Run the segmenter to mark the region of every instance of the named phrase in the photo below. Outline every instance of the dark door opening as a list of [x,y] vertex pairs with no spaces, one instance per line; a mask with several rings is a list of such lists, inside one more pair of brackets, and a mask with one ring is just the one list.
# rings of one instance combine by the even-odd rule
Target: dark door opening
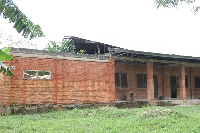
[[170,76],[170,84],[171,94],[171,98],[177,98],[177,88],[179,88],[179,77],[177,76]]
[[158,98],[158,80],[157,75],[153,75],[154,81],[154,98]]

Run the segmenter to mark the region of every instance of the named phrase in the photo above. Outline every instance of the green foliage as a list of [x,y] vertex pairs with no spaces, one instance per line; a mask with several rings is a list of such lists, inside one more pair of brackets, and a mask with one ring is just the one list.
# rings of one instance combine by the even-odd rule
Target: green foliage
[[60,47],[60,51],[65,52],[74,52],[74,50],[75,48],[69,40],[63,39]]
[[80,49],[80,50],[76,52],[82,54],[83,54],[87,51]]
[[[14,28],[18,31],[16,32],[21,33],[22,31],[22,35],[24,38],[28,38],[29,37],[31,39],[38,37],[42,37],[44,36],[44,32],[43,34],[42,30],[39,25],[36,25],[25,16],[25,14],[23,14],[13,2],[12,0],[0,0],[0,14],[1,16],[3,13],[3,18],[8,19],[10,23],[14,23]],[[1,67],[0,72],[3,72],[4,75],[6,71],[8,73],[5,75],[9,76],[13,75],[12,71],[7,66],[3,64],[3,61],[8,61],[14,58],[6,53],[9,52],[11,48],[9,47],[5,49],[0,49],[0,65]]]
[[[13,72],[9,68],[5,68],[5,67],[1,66],[0,73],[2,72],[4,74],[6,73],[6,76],[13,76]],[[7,73],[6,73],[7,72]]]
[[52,51],[65,52],[74,52],[75,47],[73,46],[69,40],[63,39],[60,45],[59,45],[54,41],[50,41],[50,43],[48,43],[48,44],[44,50]]
[[9,48],[0,49],[0,60],[8,61],[12,59],[13,59],[13,57],[7,54],[11,49],[11,47],[7,47]]
[[55,43],[57,42],[53,41],[49,41],[51,42],[49,43],[48,44],[44,50],[53,51],[60,51],[60,46]]
[[8,19],[9,19],[10,23],[14,23],[14,28],[18,31],[16,32],[21,33],[22,31],[22,36],[24,36],[26,38],[30,37],[28,38],[32,39],[38,37],[43,37],[44,35],[40,26],[38,25],[36,25],[31,21],[18,9],[17,5],[14,4],[12,0],[0,0],[0,15],[3,14],[3,18]]
[[46,71],[38,71],[38,74],[39,76],[50,75],[50,72]]
[[192,10],[195,12],[193,13],[197,13],[200,9],[200,6],[194,6]]
[[26,115],[21,115],[3,116],[0,120],[0,132],[74,132],[72,133],[85,132],[91,133],[96,132],[113,132],[117,133],[119,132],[123,133],[134,132],[152,133],[159,132],[200,132],[200,105],[195,106],[189,106],[159,107],[148,107],[128,109],[120,109],[113,107],[103,107],[96,109],[77,109],[51,112],[47,113],[42,113]]
[[7,54],[11,49],[11,47],[6,47],[8,48],[0,49],[0,68],[1,66],[0,70],[0,74],[2,71],[4,75],[6,72],[6,76],[12,76],[13,74],[14,73],[10,70],[11,69],[7,67],[3,62],[4,59],[4,61],[8,61],[12,59],[13,59],[13,57]]
[[[155,4],[157,5],[157,8],[161,7],[165,7],[169,8],[172,7],[176,7],[180,4],[184,3],[191,4],[195,2],[195,0],[155,0]],[[197,13],[200,8],[200,6],[194,6],[193,9],[194,13]]]

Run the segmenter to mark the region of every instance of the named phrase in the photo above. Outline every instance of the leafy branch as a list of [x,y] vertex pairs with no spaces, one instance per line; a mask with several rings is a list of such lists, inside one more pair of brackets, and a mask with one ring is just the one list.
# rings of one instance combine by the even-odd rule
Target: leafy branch
[[38,25],[36,25],[31,21],[18,9],[17,5],[14,4],[12,0],[0,0],[0,15],[3,14],[3,18],[8,19],[10,23],[14,23],[14,28],[16,29],[18,33],[22,33],[22,37],[32,39],[38,37],[43,37],[44,35],[40,26]]
[[[164,7],[165,9],[165,7],[169,8],[172,7],[176,7],[180,4],[187,3],[188,5],[192,4],[197,0],[155,0],[155,2],[154,2],[157,6],[157,8]],[[200,6],[194,6],[192,9],[194,13],[197,13],[199,11],[200,7]]]
[[63,39],[60,45],[59,45],[54,41],[50,41],[50,43],[48,43],[48,44],[44,50],[52,51],[56,51],[60,52],[58,51],[63,52],[74,52],[75,47],[73,46],[69,40]]
[[0,68],[1,66],[0,70],[0,74],[2,71],[4,75],[6,72],[6,76],[12,76],[13,74],[13,73],[10,69],[10,68],[6,66],[3,62],[4,59],[4,61],[8,61],[14,58],[12,56],[7,54],[11,49],[11,47],[7,47],[9,48],[0,49]]

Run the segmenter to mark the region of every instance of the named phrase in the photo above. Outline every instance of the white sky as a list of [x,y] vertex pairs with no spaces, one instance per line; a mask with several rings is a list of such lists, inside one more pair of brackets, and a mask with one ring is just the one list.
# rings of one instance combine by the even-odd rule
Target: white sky
[[[40,25],[47,37],[35,39],[32,42],[37,44],[37,49],[43,49],[47,44],[49,42],[53,40],[60,42],[64,36],[75,36],[112,45],[113,45],[132,50],[170,54],[193,56],[200,57],[200,39],[199,35],[200,27],[200,12],[195,15],[191,10],[192,6],[185,5],[181,5],[177,8],[161,8],[157,9],[154,3],[154,0],[55,0],[57,1],[49,0],[13,0],[22,12],[25,13],[28,18],[35,23]],[[18,41],[23,37],[13,29],[13,24],[8,23],[8,21],[0,17],[0,31],[2,31],[9,35],[13,35],[13,40]]]

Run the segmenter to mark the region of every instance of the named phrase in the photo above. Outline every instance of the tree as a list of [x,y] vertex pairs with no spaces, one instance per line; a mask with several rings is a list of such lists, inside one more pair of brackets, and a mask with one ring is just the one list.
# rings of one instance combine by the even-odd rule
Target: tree
[[75,48],[71,43],[69,40],[63,39],[60,45],[59,45],[54,41],[50,41],[50,43],[48,43],[48,44],[44,50],[52,51],[65,52],[74,52]]
[[16,4],[14,4],[12,0],[0,0],[0,15],[4,14],[3,15],[3,18],[8,19],[10,23],[14,23],[14,28],[18,31],[16,32],[21,33],[22,31],[22,35],[24,38],[28,38],[29,37],[31,39],[38,37],[42,37],[44,36],[44,32],[43,34],[42,30],[39,25],[35,25],[32,21],[30,21],[28,17],[20,11]]
[[[194,3],[196,1],[194,0],[155,0],[155,4],[157,5],[157,8],[162,7],[168,7],[168,8],[172,7],[176,7],[180,4],[185,3],[189,4],[189,5]],[[193,13],[197,13],[200,8],[200,6],[195,6],[191,9],[195,12]]]
[[[8,19],[10,23],[14,23],[14,28],[18,31],[16,32],[21,33],[22,31],[22,35],[24,38],[28,38],[29,37],[31,39],[38,37],[42,37],[44,36],[44,32],[43,34],[42,30],[39,25],[36,25],[31,21],[18,9],[17,5],[14,4],[12,0],[0,0],[0,15],[4,14],[3,15],[3,18]],[[1,72],[5,73],[7,70],[7,74],[5,75],[9,76],[13,75],[12,71],[5,65],[4,66],[3,61],[8,61],[12,59],[13,57],[7,54],[10,50],[12,48],[8,47],[7,49],[0,49],[0,65],[1,67],[0,72]]]

